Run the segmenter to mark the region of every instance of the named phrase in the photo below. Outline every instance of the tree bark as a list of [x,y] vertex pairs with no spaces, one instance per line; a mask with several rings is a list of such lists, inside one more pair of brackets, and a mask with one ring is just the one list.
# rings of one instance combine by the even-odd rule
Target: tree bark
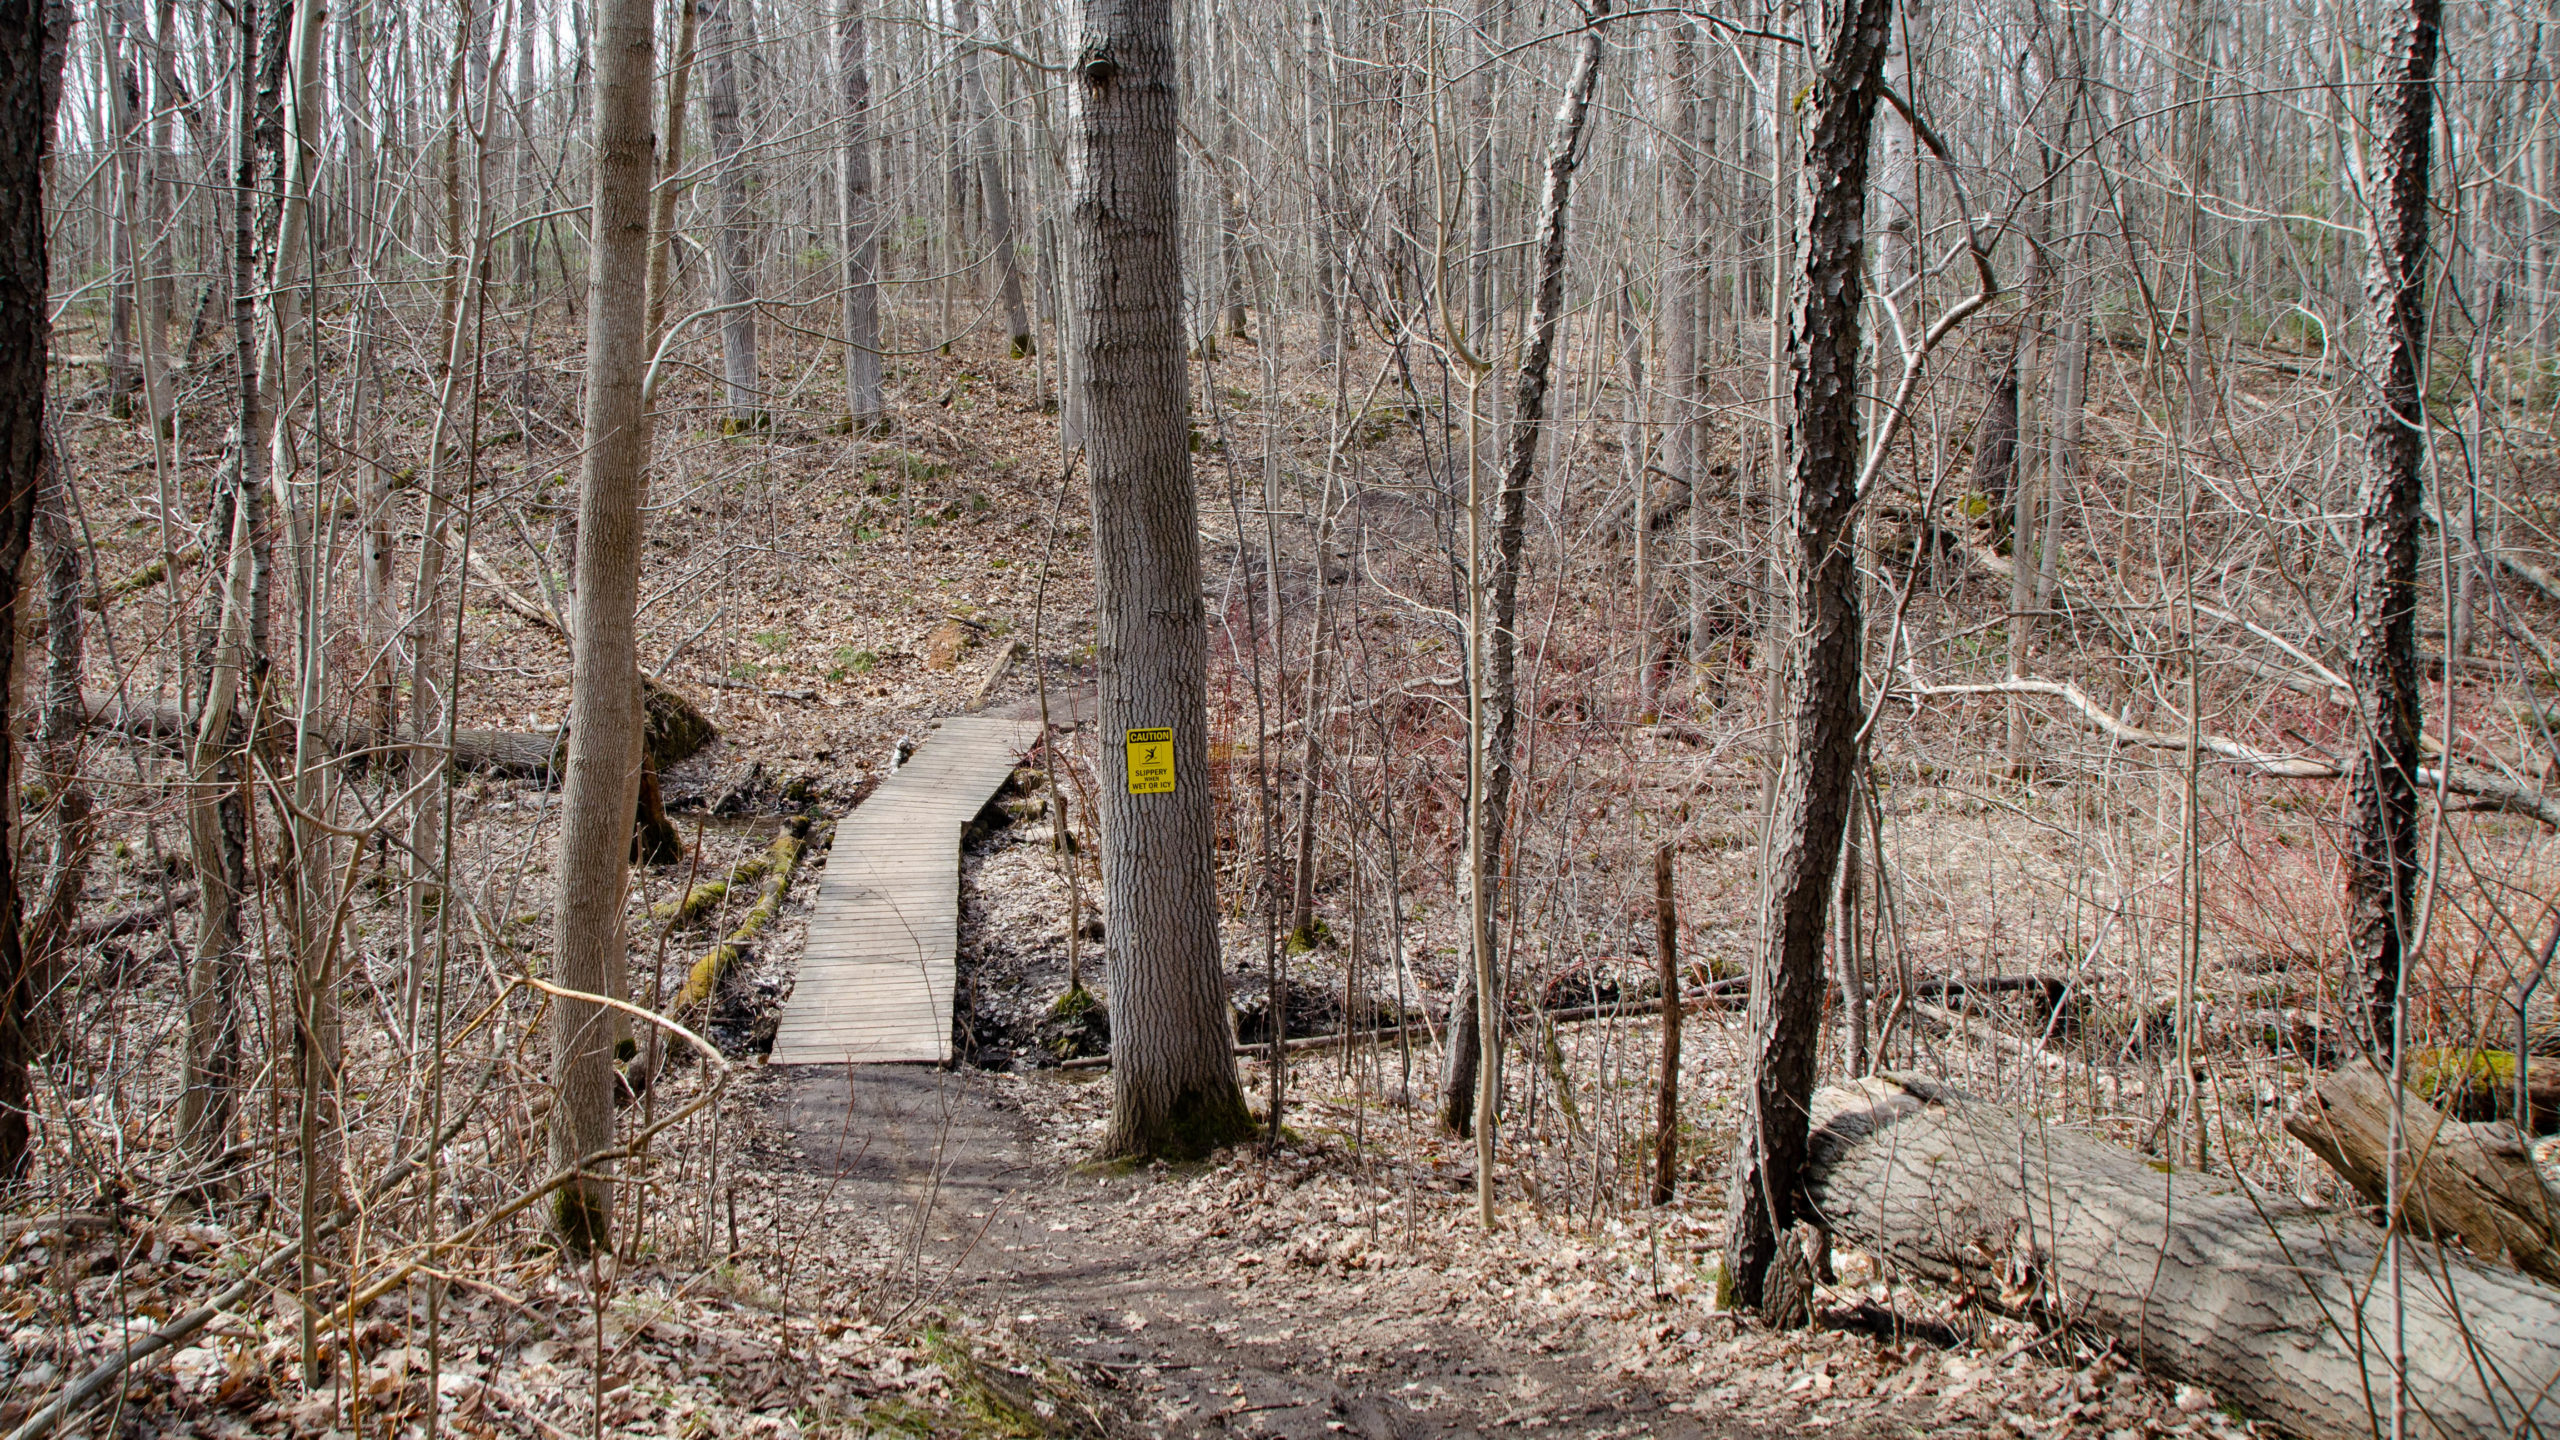
[[726,404],[731,428],[752,428],[766,421],[758,381],[755,263],[756,239],[749,201],[737,72],[738,29],[733,20],[734,0],[699,0],[701,35],[707,69],[706,96],[713,151],[720,315]]
[[241,5],[238,16],[247,60],[239,69],[233,155],[231,278],[237,419],[215,493],[209,533],[222,539],[224,560],[214,632],[201,663],[201,706],[187,723],[190,851],[203,887],[198,935],[187,978],[188,1042],[177,1120],[181,1146],[195,1164],[194,1190],[218,1185],[230,1151],[242,1041],[241,1003],[248,965],[238,913],[247,888],[246,734],[255,718],[266,668],[267,517],[269,437],[256,310],[266,244],[280,216],[282,92],[291,2]]
[[[2359,1219],[2301,1211],[2188,1172],[2163,1174],[2147,1159],[1919,1078],[1895,1074],[1827,1087],[1814,1097],[1804,1204],[1834,1234],[1901,1266],[2110,1340],[2144,1368],[2203,1385],[2285,1432],[2318,1440],[2361,1440],[2391,1432],[2393,1306],[2383,1233]],[[2560,1422],[2560,1395],[2548,1383],[2560,1366],[2560,1290],[2419,1241],[2402,1240],[2410,1431],[2458,1440],[2549,1431]]]
[[48,991],[78,930],[77,914],[95,839],[94,800],[81,769],[81,742],[85,721],[80,683],[85,662],[84,551],[74,519],[68,454],[49,423],[44,480],[35,497],[34,538],[43,566],[45,654],[41,697],[34,719],[38,781],[51,822],[40,901],[28,914],[21,935],[39,997]]
[[2397,1196],[2402,1223],[2420,1237],[2460,1243],[2486,1261],[2510,1263],[2546,1281],[2560,1283],[2560,1245],[2554,1245],[2554,1203],[2533,1171],[2517,1132],[2503,1125],[2475,1126],[2451,1117],[2404,1089],[2399,1097],[2400,1124],[2395,1137],[2393,1087],[2387,1075],[2358,1060],[2317,1079],[2284,1127],[2356,1189],[2369,1205],[2391,1203],[2391,1152],[2396,1137],[2401,1150]]
[[2359,721],[2348,791],[2347,898],[2357,1006],[2350,1020],[2369,1053],[2386,1060],[2396,1049],[2399,994],[2419,862],[2416,793],[2421,712],[2415,638],[2419,536],[2425,502],[2424,334],[2427,320],[2425,273],[2439,0],[2409,0],[2399,17],[2376,121],[2375,224],[2366,286],[2373,348],[2366,370],[2375,387],[2367,413],[2360,539],[2354,562],[2351,678]]
[[646,272],[646,332],[653,352],[663,336],[673,263],[675,212],[685,187],[678,182],[683,163],[690,83],[702,10],[697,0],[685,0],[680,7],[676,46],[666,87],[662,125],[658,145],[657,175],[652,198],[652,239]]
[[998,123],[985,88],[978,34],[980,20],[972,0],[959,0],[959,27],[963,34],[962,74],[983,198],[989,253],[996,262],[999,297],[1005,311],[1009,358],[1032,356],[1035,343],[1026,308]]
[[[1094,519],[1099,709],[1103,729],[1102,862],[1114,1064],[1113,1104],[1101,1154],[1199,1157],[1252,1133],[1231,1051],[1217,921],[1206,707],[1206,627],[1189,436],[1179,227],[1176,68],[1169,0],[1086,0],[1074,73],[1078,188],[1073,203],[1076,306],[1084,313],[1077,354]],[[1128,759],[1138,731],[1170,731],[1171,790],[1133,795]]]
[[877,274],[879,248],[871,157],[871,100],[864,7],[868,0],[848,0],[839,29],[838,74],[845,125],[840,160],[841,243],[843,262],[846,387],[849,425],[858,433],[876,432],[883,424],[882,365]]
[[[655,158],[648,114],[655,55],[652,0],[602,0],[598,8],[597,122],[587,348],[588,369],[573,615],[572,718],[567,757],[555,929],[555,965],[564,989],[605,995],[625,945],[623,907],[644,722],[634,623],[651,426],[641,389],[646,363],[645,294],[628,279],[644,270],[651,237],[651,188]],[[615,1026],[605,1005],[563,997],[553,1001],[553,1154],[563,1166],[610,1146],[613,1119]],[[561,1189],[553,1204],[553,1227],[572,1249],[583,1252],[608,1243],[611,1211],[609,1176],[592,1173]]]
[[1729,1192],[1724,1284],[1733,1307],[1763,1310],[1777,1323],[1800,1323],[1794,1284],[1771,1288],[1768,1275],[1795,1215],[1825,987],[1824,945],[1861,721],[1862,619],[1854,533],[1861,450],[1858,383],[1864,291],[1862,266],[1869,141],[1893,10],[1892,0],[1825,0],[1818,8],[1810,129],[1804,157],[1806,211],[1802,274],[1795,283],[1789,481],[1795,508],[1788,545],[1795,618],[1788,689],[1791,725],[1765,893],[1769,919],[1765,947],[1754,956],[1746,1054],[1750,1081]]
[[[1564,297],[1569,208],[1579,149],[1603,52],[1600,27],[1590,27],[1554,120],[1546,160],[1532,312],[1513,389],[1503,475],[1500,482],[1490,576],[1474,573],[1483,557],[1472,557],[1468,584],[1478,597],[1490,591],[1492,623],[1470,634],[1470,703],[1491,708],[1490,722],[1471,716],[1473,795],[1466,861],[1470,904],[1470,965],[1463,970],[1452,1006],[1440,1098],[1441,1123],[1455,1134],[1478,1133],[1479,1190],[1490,1183],[1493,1105],[1499,1081],[1501,987],[1496,983],[1493,923],[1502,877],[1500,871],[1517,734],[1517,592],[1530,498]],[[1593,8],[1594,21],[1608,12],[1603,0]],[[1481,1203],[1489,1221],[1489,1190]]]
[[[18,624],[19,568],[28,546],[35,496],[48,475],[50,445],[46,421],[50,280],[43,180],[51,145],[69,15],[68,6],[38,0],[9,0],[0,6],[0,677],[12,673]],[[0,1193],[15,1192],[30,1168],[36,979],[20,937],[17,874],[19,806],[0,806]],[[15,735],[12,692],[0,685],[0,777],[12,774]]]

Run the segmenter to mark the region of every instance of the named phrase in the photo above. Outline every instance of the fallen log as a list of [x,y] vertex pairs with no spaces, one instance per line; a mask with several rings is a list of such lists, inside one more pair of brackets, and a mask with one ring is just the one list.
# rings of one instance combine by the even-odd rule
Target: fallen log
[[1027,648],[1020,639],[1007,639],[999,644],[986,666],[966,708],[973,712],[984,708],[1008,673],[1014,661],[1028,653]]
[[190,885],[177,888],[166,897],[165,903],[149,903],[79,921],[72,928],[73,939],[78,943],[87,944],[158,928],[175,909],[194,903],[199,893],[198,887]]
[[2113,1341],[2137,1365],[2203,1386],[2285,1431],[2314,1440],[2342,1440],[2392,1432],[2395,1307],[2406,1366],[2409,1433],[2453,1440],[2554,1432],[2560,1417],[2560,1290],[2425,1241],[2403,1241],[2397,1308],[2381,1231],[2360,1219],[2268,1203],[2205,1175],[2163,1172],[2143,1157],[1916,1076],[1888,1075],[1823,1088],[1814,1098],[1805,1195],[1817,1224],[1895,1264]]
[[[2410,1089],[2461,1120],[2513,1119],[2516,1099],[2516,1061],[2511,1051],[2451,1047],[2420,1050],[2408,1055],[2405,1078]],[[2560,1058],[2528,1055],[2525,1072],[2529,1131],[2539,1135],[2560,1127]]]
[[[514,777],[543,777],[555,774],[565,738],[563,733],[458,730],[453,737],[453,764],[467,772]],[[185,715],[174,705],[95,694],[83,696],[89,726],[177,746],[190,734]],[[321,740],[334,755],[367,757],[411,748],[404,736],[387,739],[367,722],[328,718],[317,728]]]
[[[1515,1016],[1543,1021],[1549,1027],[1598,1021],[1660,1016],[1659,998],[1643,998],[1606,1004],[1540,1012],[1518,1011]],[[1345,1043],[1394,1038],[1409,1031],[1429,1039],[1437,1038],[1426,1021],[1418,1019],[1409,1023],[1291,1037],[1284,1042],[1284,1051],[1292,1053]],[[1748,1002],[1748,978],[1732,976],[1686,992],[1678,1002],[1683,1014],[1714,1008],[1734,1008]],[[1108,1054],[1061,1060],[1057,1069],[1107,1068],[1112,1062]],[[1232,1054],[1242,1058],[1267,1058],[1272,1051],[1268,1040],[1235,1044]]]
[[[2060,699],[2100,732],[2123,744],[2162,750],[2183,750],[2191,739],[2184,731],[2147,729],[2133,724],[2098,703],[2076,684],[2021,677],[1995,682],[1941,685],[1911,683],[1897,687],[1896,698],[1945,698],[1995,696],[2038,696]],[[2417,788],[2466,797],[2464,809],[2496,811],[2529,816],[2560,832],[2560,798],[2474,766],[2450,761],[2438,753],[2414,773]],[[2196,748],[2221,760],[2279,778],[2326,780],[2344,779],[2344,772],[2331,756],[2268,752],[2228,737],[2207,733],[2192,737]]]
[[[682,986],[666,1007],[666,1016],[684,1025],[709,1006],[724,978],[777,916],[788,895],[794,871],[813,838],[808,820],[794,817],[761,856],[764,884],[758,899],[725,940],[691,963]],[[619,1078],[617,1103],[628,1104],[644,1095],[678,1052],[660,1039]]]
[[[557,776],[565,759],[565,731],[456,730],[451,753],[455,767],[466,772],[510,777],[549,779]],[[716,729],[694,704],[679,693],[644,677],[645,735],[649,764],[660,769],[694,755],[718,735]],[[171,745],[182,743],[190,732],[183,712],[174,705],[90,692],[82,698],[89,726]],[[375,726],[360,720],[326,716],[317,729],[321,740],[334,755],[368,756],[413,748],[405,736],[384,737]]]
[[[2533,1170],[2520,1137],[2505,1125],[2474,1125],[2446,1114],[2403,1088],[2400,1109],[2400,1214],[2413,1234],[2461,1244],[2485,1260],[2509,1262],[2545,1280],[2560,1283],[2560,1245],[2555,1245],[2553,1203]],[[2369,1063],[2358,1061],[2321,1075],[2286,1119],[2284,1127],[2374,1205],[2387,1204],[2393,1122],[2390,1080]]]

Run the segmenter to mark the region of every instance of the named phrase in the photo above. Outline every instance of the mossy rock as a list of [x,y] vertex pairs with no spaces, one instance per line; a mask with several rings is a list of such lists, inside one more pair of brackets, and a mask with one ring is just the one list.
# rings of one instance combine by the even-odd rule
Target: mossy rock
[[1042,1052],[1056,1061],[1102,1056],[1109,1054],[1111,1033],[1107,1006],[1094,992],[1080,984],[1062,994],[1049,1008],[1037,1027],[1037,1042]]
[[696,704],[678,692],[645,677],[642,682],[645,714],[644,742],[651,763],[662,770],[693,756],[718,737],[718,730]]

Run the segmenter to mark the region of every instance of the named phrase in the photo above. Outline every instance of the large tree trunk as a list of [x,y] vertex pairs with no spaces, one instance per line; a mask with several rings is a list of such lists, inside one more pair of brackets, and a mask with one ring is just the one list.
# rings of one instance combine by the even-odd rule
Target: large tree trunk
[[[1452,1005],[1440,1097],[1440,1121],[1455,1134],[1477,1133],[1480,1208],[1490,1222],[1490,1181],[1502,997],[1495,981],[1494,922],[1517,735],[1517,591],[1530,497],[1564,296],[1570,199],[1580,143],[1603,52],[1601,30],[1595,22],[1586,37],[1553,123],[1546,160],[1533,308],[1514,388],[1489,575],[1480,573],[1481,546],[1470,551],[1470,615],[1476,615],[1490,591],[1491,624],[1470,623],[1470,738],[1474,745],[1467,854],[1471,955]],[[1483,507],[1470,496],[1470,540]],[[1593,12],[1606,14],[1605,0]]]
[[[598,15],[597,132],[589,290],[588,376],[573,611],[572,718],[564,793],[555,941],[557,975],[566,990],[605,995],[623,957],[625,884],[642,744],[642,697],[634,625],[651,422],[641,390],[646,360],[645,293],[628,281],[646,268],[654,156],[648,111],[655,62],[652,0],[603,0]],[[615,1027],[605,1005],[563,997],[553,1008],[553,1158],[563,1166],[608,1148],[612,1137]],[[592,1173],[558,1192],[553,1225],[567,1245],[582,1251],[607,1243],[611,1211],[608,1177]]]
[[[0,677],[12,673],[17,625],[18,569],[27,549],[34,499],[49,470],[46,395],[49,354],[49,263],[43,198],[69,11],[46,0],[8,0],[0,6]],[[15,859],[19,807],[0,805],[0,1192],[14,1192],[31,1162],[33,1026],[38,989],[20,935]],[[14,736],[13,695],[0,685],[0,777],[12,774]]]
[[2386,1058],[2396,1050],[2399,992],[2418,867],[2416,786],[2421,718],[2415,636],[2419,534],[2425,500],[2424,336],[2428,306],[2424,284],[2439,0],[2409,0],[2401,14],[2376,119],[2373,236],[2367,286],[2373,351],[2366,369],[2376,387],[2367,416],[2360,541],[2355,558],[2351,670],[2359,721],[2348,797],[2347,894],[2358,1006],[2350,1019],[2370,1053]]
[[1785,1324],[1800,1320],[1800,1285],[1767,1283],[1794,1215],[1826,979],[1824,949],[1833,885],[1851,797],[1855,741],[1861,722],[1862,620],[1853,528],[1862,458],[1857,377],[1861,348],[1862,267],[1869,138],[1892,16],[1892,0],[1826,0],[1818,9],[1810,133],[1803,159],[1807,210],[1802,273],[1795,286],[1790,478],[1794,508],[1788,553],[1795,617],[1789,678],[1790,732],[1765,889],[1768,922],[1765,948],[1754,956],[1746,1054],[1750,1079],[1731,1181],[1724,1281],[1730,1302]]
[[2560,1291],[2420,1241],[2401,1240],[2401,1332],[2394,1334],[2393,1270],[2382,1233],[2360,1219],[2307,1212],[2193,1173],[2162,1174],[2150,1160],[1912,1076],[1877,1077],[1825,1088],[1813,1098],[1813,1131],[1803,1180],[1807,1212],[1837,1236],[1929,1277],[1964,1284],[2107,1339],[2146,1368],[2203,1385],[2288,1433],[2324,1440],[2392,1433],[2394,1349],[2407,1355],[2408,1434],[2467,1438],[2550,1432],[2560,1421]]
[[877,275],[879,247],[871,156],[871,99],[863,0],[848,0],[839,25],[838,74],[845,123],[839,167],[844,289],[845,369],[848,421],[857,432],[877,431],[883,421],[882,366]]
[[707,77],[706,93],[714,166],[714,189],[724,383],[729,423],[734,427],[752,428],[765,419],[758,383],[754,224],[749,205],[737,71],[738,29],[733,20],[734,0],[698,0]]
[[[1178,201],[1176,73],[1169,0],[1087,0],[1076,62],[1075,302],[1085,319],[1076,339],[1093,498],[1099,697],[1104,759],[1100,817],[1115,1096],[1102,1154],[1200,1156],[1252,1132],[1232,1056],[1218,932],[1206,708],[1206,630],[1188,425]],[[1134,795],[1126,760],[1141,731],[1169,731],[1172,789]]]

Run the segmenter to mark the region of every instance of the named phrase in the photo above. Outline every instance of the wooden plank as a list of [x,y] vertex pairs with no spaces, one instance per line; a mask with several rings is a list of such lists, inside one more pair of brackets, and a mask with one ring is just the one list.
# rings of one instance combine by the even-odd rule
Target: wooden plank
[[951,1059],[961,831],[1003,784],[1039,735],[1038,723],[959,717],[939,723],[908,763],[882,782],[841,829],[820,881],[796,986],[777,1030],[770,1064],[941,1062]]

